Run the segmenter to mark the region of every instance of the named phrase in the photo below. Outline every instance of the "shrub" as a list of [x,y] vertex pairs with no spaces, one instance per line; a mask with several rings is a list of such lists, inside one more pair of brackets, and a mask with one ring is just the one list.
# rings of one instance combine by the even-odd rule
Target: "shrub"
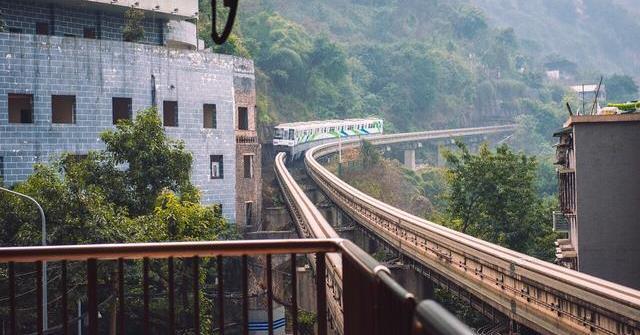
[[144,20],[144,12],[141,10],[133,8],[129,8],[124,14],[125,22],[123,29],[123,39],[128,42],[135,42],[139,41],[143,39],[145,34],[144,29],[142,25],[142,21]]

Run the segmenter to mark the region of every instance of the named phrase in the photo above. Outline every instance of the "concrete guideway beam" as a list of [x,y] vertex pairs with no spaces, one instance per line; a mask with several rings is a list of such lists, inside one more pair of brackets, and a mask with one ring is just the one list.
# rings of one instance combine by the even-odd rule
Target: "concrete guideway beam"
[[[413,256],[419,261],[488,303],[514,320],[542,333],[551,334],[640,334],[640,292],[632,289],[527,256],[446,228],[419,218],[376,200],[352,187],[336,177],[318,163],[315,159],[335,153],[337,144],[323,144],[307,151],[305,161],[309,174],[331,199],[355,220],[377,234],[404,254]],[[375,145],[388,145],[396,143],[513,132],[515,125],[505,126],[461,129],[415,133],[383,135],[368,139]],[[361,142],[355,140],[342,142],[343,149],[358,147]]]

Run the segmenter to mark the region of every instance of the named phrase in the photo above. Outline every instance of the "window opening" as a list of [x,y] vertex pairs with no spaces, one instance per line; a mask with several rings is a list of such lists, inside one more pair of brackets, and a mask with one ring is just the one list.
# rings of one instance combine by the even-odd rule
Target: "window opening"
[[52,123],[61,124],[71,124],[75,123],[76,103],[76,97],[69,95],[52,95]]
[[238,129],[241,130],[248,130],[249,128],[248,112],[248,108],[246,107],[238,107]]
[[85,27],[83,30],[83,37],[89,39],[96,39],[96,29],[92,27]]
[[211,179],[223,179],[223,156],[221,155],[211,155],[210,158],[210,173]]
[[123,120],[132,120],[132,98],[127,98],[113,97],[112,100],[112,112],[113,124],[117,124],[118,121]]
[[163,122],[164,126],[169,127],[178,127],[178,101],[163,101]]
[[49,24],[45,22],[37,22],[36,25],[36,34],[39,35],[49,35]]
[[217,120],[216,105],[214,104],[204,104],[203,107],[203,128],[216,129],[217,127]]
[[33,106],[33,94],[13,94],[9,93],[8,96],[8,105],[9,123],[34,123]]
[[253,202],[246,202],[245,205],[245,222],[247,226],[248,226],[252,225],[253,219]]
[[253,178],[253,155],[244,155],[243,158],[244,174],[244,178]]

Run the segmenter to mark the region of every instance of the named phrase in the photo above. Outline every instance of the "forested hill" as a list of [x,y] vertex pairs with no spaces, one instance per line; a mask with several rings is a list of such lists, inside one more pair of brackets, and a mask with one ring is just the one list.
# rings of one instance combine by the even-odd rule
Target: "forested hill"
[[638,42],[640,6],[638,0],[472,0],[473,3],[483,9],[494,23],[500,26],[513,27],[518,35],[527,38],[525,51],[536,54],[541,57],[556,54],[587,69],[628,74],[637,78],[640,71],[640,46]]
[[[373,115],[384,117],[390,130],[415,130],[503,122],[521,114],[529,114],[548,123],[555,123],[554,111],[561,103],[564,93],[563,89],[543,84],[542,68],[520,48],[520,42],[512,29],[495,29],[482,11],[463,2],[444,0],[242,0],[235,34],[229,44],[215,50],[253,58],[258,68],[259,113],[262,124],[290,121]],[[206,39],[209,22],[204,14],[199,21],[201,37]],[[202,12],[207,14],[209,1],[201,0]],[[557,127],[558,123],[546,126]]]

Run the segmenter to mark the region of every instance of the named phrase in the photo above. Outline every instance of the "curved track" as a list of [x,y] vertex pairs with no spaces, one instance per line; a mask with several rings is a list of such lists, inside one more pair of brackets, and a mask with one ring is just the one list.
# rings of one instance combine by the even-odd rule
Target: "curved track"
[[[320,164],[317,159],[336,153],[339,146],[336,142],[313,147],[305,153],[306,171],[331,200],[358,222],[404,254],[432,270],[486,302],[512,319],[542,333],[553,334],[640,334],[640,291],[635,290],[537,259],[458,232],[417,217],[368,196],[338,178]],[[367,139],[375,145],[425,141],[448,138],[513,132],[514,126],[498,126],[401,134],[383,135]],[[301,213],[311,230],[328,232],[330,228],[310,202],[301,204],[303,197],[293,195],[294,208],[303,207],[307,213]],[[342,149],[360,146],[359,139],[342,142]],[[283,192],[290,193],[295,181],[289,180],[283,187]]]
[[[274,167],[277,179],[280,186],[294,222],[300,236],[306,238],[339,238],[339,236],[322,215],[296,182],[287,169],[285,165],[285,153],[279,153],[276,157]],[[340,334],[343,333],[344,326],[342,302],[342,261],[340,256],[336,254],[327,254],[327,284],[328,288],[327,293],[327,298],[329,313],[329,322],[333,330]],[[314,267],[316,263],[312,256],[307,256],[310,257],[309,262]]]

